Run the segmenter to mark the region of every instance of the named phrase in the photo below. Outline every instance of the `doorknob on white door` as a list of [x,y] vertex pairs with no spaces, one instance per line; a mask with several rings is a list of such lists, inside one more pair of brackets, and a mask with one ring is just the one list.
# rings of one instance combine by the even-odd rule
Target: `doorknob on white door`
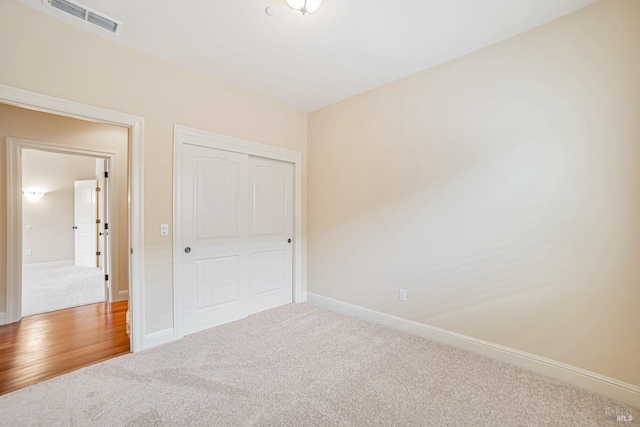
[[185,253],[187,253],[187,254],[191,252],[191,248],[190,247],[186,247],[185,249]]

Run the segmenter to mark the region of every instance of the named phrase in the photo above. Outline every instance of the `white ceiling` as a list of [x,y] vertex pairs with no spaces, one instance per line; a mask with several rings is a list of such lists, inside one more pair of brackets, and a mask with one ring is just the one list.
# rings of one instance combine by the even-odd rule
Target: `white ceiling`
[[[303,111],[311,111],[508,38],[591,4],[597,0],[324,0],[317,14],[302,16],[289,9],[282,0],[78,0],[82,4],[125,23],[122,35],[116,36],[71,17],[62,19],[95,33],[189,69],[263,95]],[[40,0],[18,0],[23,3],[58,17],[65,14],[44,5]],[[275,18],[265,14],[266,6],[278,6],[279,13]]]

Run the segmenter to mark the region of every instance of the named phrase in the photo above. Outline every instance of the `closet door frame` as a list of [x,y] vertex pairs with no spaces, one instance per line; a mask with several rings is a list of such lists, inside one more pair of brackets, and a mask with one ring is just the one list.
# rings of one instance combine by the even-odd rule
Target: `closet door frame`
[[[302,225],[302,181],[303,171],[302,154],[296,151],[196,129],[180,125],[174,125],[173,204],[173,298],[174,334],[176,330],[176,293],[179,267],[178,262],[181,258],[181,252],[183,248],[181,208],[182,204],[182,152],[185,145],[200,146],[220,150],[292,163],[294,167],[293,204],[293,291],[292,300],[296,303],[306,302],[306,292],[303,292],[303,276],[302,272],[303,256]],[[180,339],[180,335],[173,338]]]

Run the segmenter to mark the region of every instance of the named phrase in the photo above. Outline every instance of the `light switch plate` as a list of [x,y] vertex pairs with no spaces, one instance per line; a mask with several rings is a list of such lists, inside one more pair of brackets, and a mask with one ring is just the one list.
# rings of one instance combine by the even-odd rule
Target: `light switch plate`
[[161,230],[160,235],[163,236],[168,236],[169,234],[169,225],[167,224],[161,224]]
[[25,231],[27,232],[31,232],[32,230],[32,226],[30,225],[25,225]]

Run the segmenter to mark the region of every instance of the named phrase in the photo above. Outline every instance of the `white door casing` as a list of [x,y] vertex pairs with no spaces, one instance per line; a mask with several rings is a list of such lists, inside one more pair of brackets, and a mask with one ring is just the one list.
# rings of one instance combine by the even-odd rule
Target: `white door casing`
[[84,180],[80,181],[74,181],[74,219],[75,265],[80,266],[93,267],[97,267],[98,261],[97,248],[98,250],[97,219],[97,180]]
[[292,245],[293,229],[293,164],[284,162],[256,157],[249,157],[250,206],[249,211],[249,258],[250,262],[249,293],[249,314],[251,314],[292,302],[293,270]]
[[[14,248],[14,252],[9,253],[7,258],[7,276],[12,278],[7,287],[7,316],[0,320],[10,323],[20,320],[21,316],[22,296],[22,281],[21,268],[16,268],[17,258],[10,256],[14,253],[20,253],[22,244],[21,236],[13,232],[17,229],[14,225],[22,223],[21,195],[22,181],[22,150],[32,150],[88,157],[92,157],[106,166],[117,163],[117,153],[108,150],[55,144],[39,141],[34,141],[10,137],[6,137],[8,180],[7,184],[8,218],[7,216],[8,230],[7,248]],[[117,212],[118,208],[117,200],[109,190],[108,180],[106,178],[104,190],[99,192],[105,196],[106,215],[109,219],[112,210]],[[108,252],[110,247],[117,248],[117,235],[107,237],[105,244]],[[104,274],[111,274],[112,269],[117,274],[119,266],[116,256],[116,262],[107,262],[107,269]],[[95,180],[87,191],[95,190]],[[75,240],[78,236],[75,230],[68,230],[74,232],[74,246],[76,246]],[[95,207],[88,207],[89,213],[95,209]],[[94,247],[92,256],[97,260]],[[113,222],[117,229],[117,220]],[[96,226],[95,219],[93,219],[94,228]],[[106,292],[107,282],[105,282],[105,294]],[[74,205],[74,217],[76,210]]]

